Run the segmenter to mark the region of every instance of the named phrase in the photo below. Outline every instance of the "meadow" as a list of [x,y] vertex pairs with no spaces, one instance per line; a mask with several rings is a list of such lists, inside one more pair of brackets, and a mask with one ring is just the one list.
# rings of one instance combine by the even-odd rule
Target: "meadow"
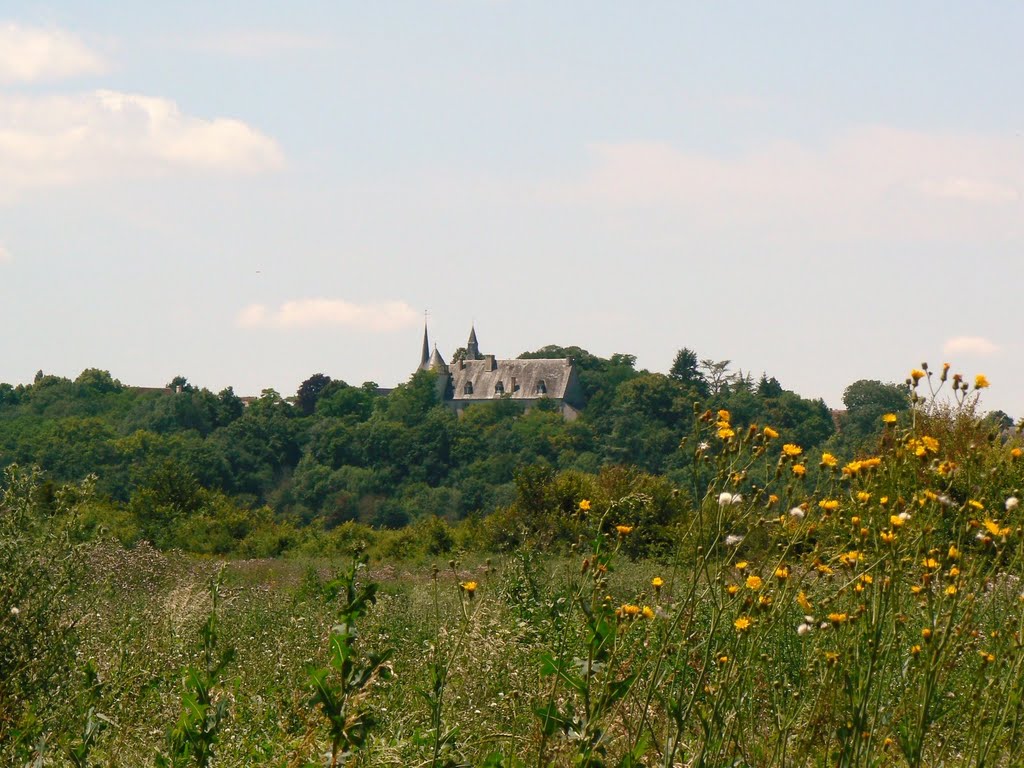
[[90,482],[64,486],[40,515],[40,477],[31,470],[9,468],[0,505],[0,761],[3,765],[166,766],[1007,766],[1024,764],[1024,614],[1022,493],[1024,458],[1018,432],[995,430],[976,413],[984,376],[970,379],[916,368],[907,380],[911,410],[884,416],[876,450],[847,460],[802,447],[770,424],[738,424],[725,409],[702,411],[681,447],[705,473],[703,486],[678,492],[696,500],[668,526],[670,546],[643,546],[653,501],[650,488],[603,484],[579,474],[538,517],[553,518],[572,543],[560,548],[534,530],[521,532],[514,546],[481,552],[464,529],[450,532],[456,548],[447,556],[397,558],[402,532],[350,544],[351,556],[223,561],[75,536]]

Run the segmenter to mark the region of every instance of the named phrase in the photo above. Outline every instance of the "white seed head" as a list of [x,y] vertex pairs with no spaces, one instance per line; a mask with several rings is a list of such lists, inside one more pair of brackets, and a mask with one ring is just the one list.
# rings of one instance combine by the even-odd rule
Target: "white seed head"
[[725,506],[731,504],[733,497],[731,493],[727,492],[722,492],[718,498],[718,502],[720,506]]
[[1019,499],[1014,496],[1010,496],[1005,501],[1005,507],[1006,511],[1013,511],[1018,507],[1019,503]]
[[800,507],[799,506],[792,508],[789,512],[789,516],[796,519],[803,519],[805,516],[805,511]]
[[731,534],[726,537],[725,542],[726,547],[731,547],[738,546],[742,542],[744,537],[741,535]]

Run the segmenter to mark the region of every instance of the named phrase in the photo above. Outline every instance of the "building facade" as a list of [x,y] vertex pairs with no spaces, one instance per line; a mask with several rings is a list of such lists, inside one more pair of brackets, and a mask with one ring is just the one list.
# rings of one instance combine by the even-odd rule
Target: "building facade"
[[545,359],[498,359],[492,354],[481,354],[475,328],[471,329],[464,358],[446,364],[436,347],[431,350],[425,325],[419,370],[431,370],[438,374],[438,387],[445,403],[460,415],[471,404],[506,398],[521,405],[527,411],[544,401],[556,406],[565,419],[572,420],[578,416],[582,405],[582,394],[574,362],[569,358]]

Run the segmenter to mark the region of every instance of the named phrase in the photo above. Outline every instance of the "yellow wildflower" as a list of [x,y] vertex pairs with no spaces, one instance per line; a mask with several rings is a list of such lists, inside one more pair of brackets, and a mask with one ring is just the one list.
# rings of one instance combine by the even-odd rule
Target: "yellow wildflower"
[[889,519],[890,525],[894,528],[898,528],[902,526],[905,522],[903,518],[898,515],[891,515]]
[[650,620],[655,618],[655,612],[650,606],[644,605],[641,612],[643,617]]
[[917,595],[921,592],[923,588],[919,585],[912,585],[909,590],[913,593],[911,594]]
[[460,584],[461,589],[464,591],[469,598],[473,598],[474,594],[478,587],[478,583],[475,581],[467,581]]
[[954,560],[959,558],[960,554],[959,550],[955,544],[951,544],[948,551],[948,558]]
[[779,498],[776,494],[772,493],[774,494],[770,494],[768,499],[769,503],[770,504],[774,504],[778,502]]
[[933,632],[931,628],[926,627],[921,630],[921,635],[924,640],[930,640],[933,634]]
[[641,609],[638,605],[632,604],[624,604],[618,609],[617,613],[620,617],[633,619],[637,617],[641,614]]
[[633,530],[633,526],[621,524],[620,525],[616,525],[615,529],[620,536],[625,536],[630,534]]
[[783,454],[788,457],[794,457],[798,456],[802,454],[803,450],[800,446],[791,443],[783,444]]
[[843,466],[842,473],[847,476],[856,476],[860,471],[863,465],[861,461],[852,461]]
[[747,561],[740,561],[735,564],[735,568],[740,571],[745,570],[749,565]]
[[876,456],[874,457],[869,457],[861,460],[862,469],[870,469],[877,468],[881,463],[881,458]]
[[830,512],[836,511],[840,505],[839,501],[835,499],[824,499],[819,502],[818,506],[824,510]]
[[839,556],[839,559],[842,564],[847,566],[851,566],[855,565],[861,556],[859,551],[855,550],[851,550],[851,551],[843,553]]
[[665,584],[664,580],[660,577],[655,576],[651,581],[651,584],[656,591],[660,590]]
[[753,574],[748,576],[745,582],[746,588],[753,590],[758,590],[762,588],[763,584],[763,580],[758,576]]
[[719,421],[722,421],[727,423],[731,421],[731,415],[729,411],[724,409],[717,410],[717,417]]
[[788,579],[790,574],[788,566],[782,565],[775,570],[774,575],[777,579],[782,580]]
[[584,499],[579,502],[579,509],[584,512],[591,510],[591,503],[588,499]]
[[888,504],[889,500],[889,496],[882,496],[879,500],[880,505],[884,506]]
[[978,510],[984,510],[984,505],[980,502],[973,499],[968,500],[968,505]]
[[769,439],[774,439],[779,437],[779,433],[774,429],[766,426],[763,430],[764,436]]
[[871,495],[869,492],[863,491],[859,491],[856,495],[857,500],[862,503],[866,503],[866,502],[870,501]]
[[925,448],[932,453],[936,453],[939,448],[939,441],[935,438],[927,435],[921,436],[921,441]]
[[727,440],[735,436],[735,431],[728,427],[722,427],[718,429],[718,437],[723,440]]
[[848,615],[845,613],[841,613],[836,612],[828,614],[828,620],[834,624],[840,624],[845,623],[848,619]]
[[739,591],[739,587],[735,584],[729,584],[726,589],[727,593],[731,596],[734,596]]
[[812,604],[807,597],[804,591],[800,591],[796,599],[798,603],[805,612],[810,612],[813,608]]
[[1019,447],[1015,447],[1011,449],[1010,454],[1012,458],[1019,458],[1024,454],[1024,450]]
[[827,452],[822,454],[820,464],[824,467],[835,468],[838,464],[838,460],[835,456]]
[[927,557],[922,560],[922,565],[927,569],[933,570],[939,568],[940,566],[939,562],[931,557]]
[[916,386],[920,380],[922,378],[926,375],[924,371],[919,369],[914,369],[910,372],[910,376],[913,381],[914,386]]
[[985,388],[991,386],[988,380],[984,374],[978,374],[975,378],[975,388],[980,389]]
[[737,632],[747,632],[753,623],[749,617],[741,616],[734,621],[734,626]]
[[998,523],[990,519],[986,519],[983,523],[984,526],[989,533],[994,536],[1005,536],[1009,534],[1011,530],[1010,527],[1000,527]]
[[987,663],[993,663],[996,658],[994,654],[979,649],[979,653],[983,661]]
[[957,588],[955,584],[950,584],[945,591],[946,596],[954,596],[957,592]]
[[897,422],[897,416],[892,413],[887,413],[882,416],[883,423],[887,424],[893,424]]
[[806,467],[802,464],[794,464],[791,468],[792,473],[797,477],[801,477],[805,476],[806,472]]
[[897,538],[894,532],[883,531],[878,534],[880,538],[885,544],[890,544],[894,542]]
[[915,656],[919,655],[922,649],[921,645],[915,643],[910,650],[911,656]]

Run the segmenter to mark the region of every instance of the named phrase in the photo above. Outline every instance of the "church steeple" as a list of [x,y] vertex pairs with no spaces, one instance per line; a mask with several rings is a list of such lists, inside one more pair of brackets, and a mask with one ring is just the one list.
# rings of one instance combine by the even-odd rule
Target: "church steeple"
[[421,361],[418,367],[418,370],[429,370],[430,366],[431,350],[428,339],[427,323],[425,317],[424,324],[424,330],[421,357]]
[[466,354],[465,359],[470,360],[477,360],[481,359],[477,338],[475,331],[475,323],[471,328],[471,332],[466,347]]

